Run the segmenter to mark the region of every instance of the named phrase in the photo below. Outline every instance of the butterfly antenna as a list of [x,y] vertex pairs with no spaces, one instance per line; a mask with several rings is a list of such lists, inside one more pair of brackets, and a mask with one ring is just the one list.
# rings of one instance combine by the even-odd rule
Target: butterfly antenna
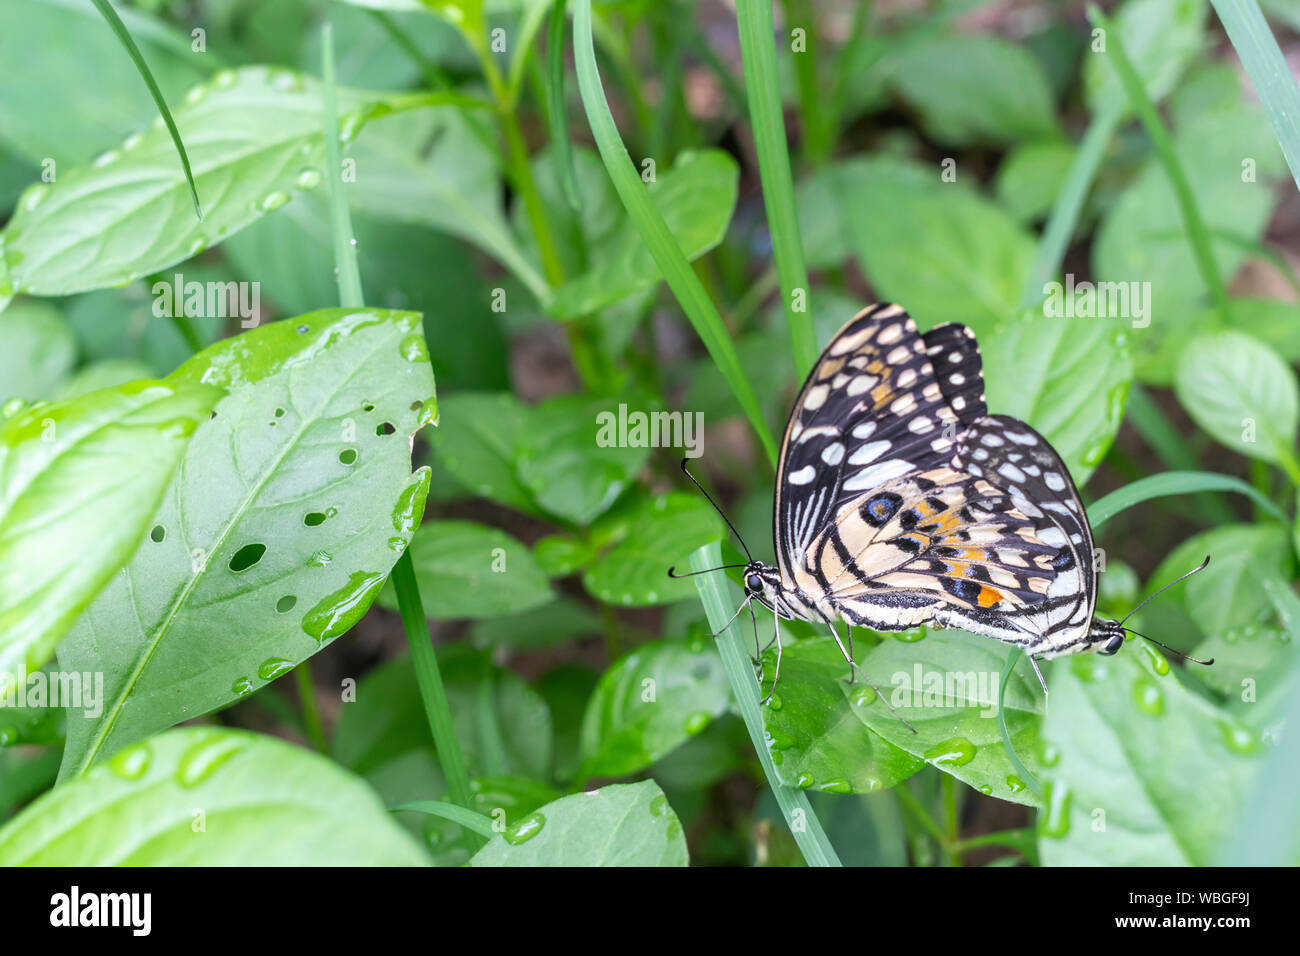
[[1185,573],[1175,580],[1163,586],[1141,602],[1118,623],[1123,627],[1125,622],[1149,602],[1166,590],[1205,568],[1210,563],[1210,556],[1207,555],[1203,562],[1197,567]]
[[1203,660],[1190,656],[1146,635],[1129,628],[1125,628],[1125,630],[1139,637],[1143,638],[1173,654],[1181,659],[1208,666],[1214,664],[1214,658]]
[[677,579],[684,578],[701,574],[710,573],[720,570],[728,569],[743,568],[748,565],[743,564],[731,564],[715,567],[717,568],[706,569],[682,573],[675,573],[675,566],[670,566],[668,573],[668,577]]
[[710,495],[688,470],[687,465],[689,458],[683,458],[681,462],[681,470],[705,497],[724,521],[740,543],[749,561],[753,561],[752,555],[735,526]]

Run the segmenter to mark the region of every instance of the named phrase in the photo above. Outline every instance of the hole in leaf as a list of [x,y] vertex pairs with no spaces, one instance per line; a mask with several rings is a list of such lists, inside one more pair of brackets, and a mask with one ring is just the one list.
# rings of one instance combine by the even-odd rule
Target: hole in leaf
[[358,454],[356,450],[349,448],[350,449],[345,449],[339,453],[338,460],[345,465],[351,465],[357,460]]
[[282,408],[276,408],[274,413],[276,418],[280,418],[285,414],[285,410]]
[[373,411],[375,407],[374,403],[369,402],[365,402],[362,406],[363,411],[368,412]]
[[297,599],[296,595],[287,595],[280,598],[276,605],[277,612],[282,613],[286,613],[296,605]]
[[234,572],[241,572],[256,564],[266,552],[266,545],[259,543],[254,543],[245,546],[238,550],[229,562],[229,568]]
[[415,400],[409,406],[410,410],[415,411],[419,411],[423,407],[423,403],[419,400]]
[[210,414],[210,420],[215,418],[217,417],[217,413],[215,409],[213,409]]
[[165,535],[165,528],[161,525],[155,525],[150,532],[150,537],[153,542],[158,543],[163,542]]
[[395,426],[390,422],[385,422],[376,427],[376,434],[380,436],[392,435],[396,430]]
[[320,512],[310,512],[304,518],[304,524],[314,527],[323,523],[328,516],[324,513]]

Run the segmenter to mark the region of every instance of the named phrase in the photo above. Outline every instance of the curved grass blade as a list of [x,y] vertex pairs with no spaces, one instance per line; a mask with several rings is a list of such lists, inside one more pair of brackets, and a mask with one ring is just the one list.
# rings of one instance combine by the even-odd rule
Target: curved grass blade
[[439,801],[424,800],[404,803],[388,808],[392,811],[414,811],[446,819],[489,839],[493,836],[492,820],[484,815],[457,805]]
[[574,49],[580,92],[589,125],[603,161],[623,205],[636,226],[664,277],[751,423],[774,469],[777,458],[776,444],[738,358],[728,332],[716,308],[649,195],[617,129],[603,89],[595,57],[592,24],[591,0],[574,0]]
[[1235,477],[1208,472],[1174,471],[1147,477],[1131,483],[1106,495],[1088,507],[1088,519],[1094,531],[1102,524],[1120,512],[1144,501],[1159,497],[1207,491],[1231,491],[1250,497],[1262,510],[1286,524],[1290,521],[1281,509],[1256,488]]
[[204,218],[187,154],[178,130],[161,92],[141,52],[123,22],[107,0],[93,0],[94,4],[124,47],[139,71],[156,105],[174,143],[184,171],[196,215],[201,222]]
[[[804,792],[782,784],[764,740],[764,728],[759,706],[760,688],[747,660],[743,640],[732,623],[718,633],[717,645],[737,704],[769,784],[787,823],[803,817],[805,828],[792,827],[793,835],[809,866],[841,866],[840,862]],[[733,603],[718,576],[699,574],[694,579],[711,628],[720,629],[732,614],[728,609]],[[694,552],[690,560],[691,569],[697,572],[721,564],[721,547],[716,541]]]

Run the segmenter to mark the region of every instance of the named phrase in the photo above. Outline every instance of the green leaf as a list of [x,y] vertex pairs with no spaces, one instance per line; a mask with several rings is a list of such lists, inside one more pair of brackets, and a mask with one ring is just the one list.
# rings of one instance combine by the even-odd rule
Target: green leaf
[[[545,701],[518,674],[493,666],[485,655],[457,644],[439,648],[439,662],[459,742],[471,777],[520,776],[548,780],[552,757],[551,718]],[[410,658],[392,660],[368,673],[356,687],[356,701],[345,704],[333,743],[334,756],[342,765],[372,780],[379,780],[404,763],[421,764],[438,779],[433,745]],[[417,799],[421,794],[400,794],[402,800]],[[386,798],[398,797],[398,793],[385,792]]]
[[73,335],[59,312],[48,304],[34,301],[14,304],[0,314],[0,399],[19,398],[29,401],[43,400],[53,397],[74,366],[76,359],[76,343]]
[[[8,866],[232,866],[421,865],[428,861],[423,852],[390,818],[368,786],[320,756],[276,739],[242,731],[206,727],[178,729],[125,749],[114,760],[40,798],[0,830],[0,862]],[[197,827],[196,807],[206,826]]]
[[1061,192],[1076,156],[1076,149],[1070,142],[1060,139],[1044,139],[1024,143],[1010,152],[998,168],[995,185],[995,192],[998,199],[1018,221],[1025,222],[1045,217]]
[[[1122,44],[1134,65],[1149,97],[1157,103],[1173,89],[1187,64],[1202,51],[1206,41],[1204,28],[1207,8],[1204,0],[1126,0],[1114,15],[1115,28],[1119,31]],[[1083,85],[1089,108],[1093,113],[1126,108],[1128,101],[1118,79],[1108,65],[1102,51],[1085,55]],[[1094,46],[1104,41],[1104,34],[1092,38]]]
[[1300,419],[1300,399],[1295,372],[1272,349],[1247,335],[1233,330],[1199,335],[1186,344],[1175,373],[1175,389],[1180,402],[1196,423],[1224,445],[1247,456],[1277,463],[1294,462],[1294,442]]
[[902,98],[918,110],[927,133],[941,143],[963,145],[973,141],[1011,143],[1059,132],[1048,82],[1034,57],[1023,48],[997,37],[972,33],[934,33],[903,43],[900,51],[891,58],[893,81]]
[[107,702],[101,717],[91,720],[71,712],[63,776],[71,776],[134,740],[232,701],[279,676],[349,629],[365,612],[422,517],[428,471],[410,472],[411,436],[433,416],[433,384],[416,313],[331,309],[264,326],[203,350],[168,379],[177,385],[205,381],[231,390],[195,436],[134,561],[103,592],[60,649],[60,664],[71,670],[104,671]]
[[[835,643],[828,638],[813,638],[792,643],[783,649],[779,681],[771,701],[761,710],[767,746],[782,781],[793,787],[842,793],[867,793],[890,787],[919,771],[925,762],[887,741],[866,725],[862,711],[867,708],[855,702],[875,693],[865,683],[847,684],[849,668]],[[764,659],[764,686],[770,687],[775,651],[769,651]],[[770,632],[760,629],[761,640],[769,640]],[[885,715],[897,721],[881,703]]]
[[[221,72],[209,83],[194,87],[174,115],[187,146],[199,195],[208,214],[201,223],[195,218],[185,177],[177,162],[173,142],[160,122],[85,166],[61,171],[55,183],[36,183],[24,193],[2,236],[4,260],[17,291],[41,295],[58,295],[122,284],[189,258],[287,202],[295,192],[317,186],[324,154],[320,99],[314,83],[291,72],[260,67]],[[367,114],[356,113],[344,123],[353,136]]]
[[887,168],[866,165],[851,179],[853,191],[840,193],[857,257],[883,299],[901,304],[924,328],[949,321],[965,322],[981,334],[1016,315],[1021,288],[1035,255],[1032,238],[1001,208],[958,183],[940,183],[937,169],[930,184],[922,184]]
[[[7,693],[0,694],[0,748],[20,746],[50,746],[62,748],[65,736],[63,707],[49,705],[54,693],[84,694],[81,675],[60,675],[52,664],[48,664],[37,674],[25,675],[23,682],[13,682]],[[81,696],[82,705],[92,704],[86,696]],[[7,765],[1,777],[8,776],[12,771]],[[92,683],[89,690],[93,696],[94,689]]]
[[1128,647],[1110,659],[1091,654],[1064,659],[1053,668],[1051,704],[1043,728],[1050,750],[1045,810],[1039,816],[1040,851],[1045,865],[1160,866],[1212,864],[1233,830],[1258,769],[1261,742],[1221,710],[1185,689],[1165,663]]
[[471,643],[480,648],[538,649],[568,642],[582,636],[601,633],[602,625],[599,617],[582,605],[570,600],[562,598],[548,604],[520,613],[478,621],[471,628],[469,634]]
[[[489,618],[522,612],[550,602],[553,598],[547,577],[537,565],[527,547],[503,531],[468,521],[445,520],[428,522],[416,532],[409,548],[426,614],[434,619]],[[387,607],[396,608],[396,597],[386,588],[380,601]]]
[[[693,260],[716,246],[724,236],[736,202],[739,172],[734,158],[719,150],[683,153],[669,170],[660,171],[649,185],[648,193],[688,260]],[[634,222],[621,216],[607,233],[590,237],[592,260],[587,270],[556,290],[548,311],[559,319],[571,319],[590,314],[659,281],[660,273]]]
[[1082,486],[1107,452],[1121,424],[1124,406],[1132,376],[1132,364],[1127,351],[1128,334],[1124,327],[1103,319],[1033,317],[1003,326],[981,338],[989,409],[1020,418],[1041,432],[1063,458],[1078,485]]
[[221,394],[209,386],[141,381],[62,402],[30,406],[0,423],[0,675],[11,677],[22,669],[33,670],[44,664],[77,617],[137,549],[193,434]]
[[[517,466],[520,479],[533,498],[547,512],[578,525],[586,525],[609,508],[642,468],[650,454],[648,430],[659,403],[643,395],[596,399],[587,396],[573,395],[550,399],[532,408],[518,453]],[[647,434],[644,442],[633,444],[633,412]]]
[[607,786],[595,792],[568,796],[547,804],[490,841],[470,860],[473,866],[685,866],[689,862],[682,827],[662,791],[652,780],[634,784]]
[[108,359],[85,365],[74,375],[66,380],[59,388],[56,397],[61,400],[78,397],[105,388],[110,388],[151,377],[153,373],[151,368],[143,363],[129,359]]
[[517,460],[523,437],[529,429],[529,409],[508,392],[498,393],[462,393],[450,396],[441,403],[439,428],[429,438],[436,457],[468,490],[519,511],[537,514],[538,508],[520,478]]
[[581,731],[579,780],[624,776],[645,768],[702,731],[727,709],[731,691],[717,653],[702,640],[693,642],[663,640],[646,643],[614,662],[602,676],[588,703]]
[[695,590],[692,581],[669,578],[669,567],[682,568],[692,552],[721,536],[722,527],[711,507],[697,496],[684,493],[671,493],[645,499],[628,519],[626,536],[587,569],[582,581],[587,591],[605,603],[623,606],[649,606],[668,603],[689,597]]

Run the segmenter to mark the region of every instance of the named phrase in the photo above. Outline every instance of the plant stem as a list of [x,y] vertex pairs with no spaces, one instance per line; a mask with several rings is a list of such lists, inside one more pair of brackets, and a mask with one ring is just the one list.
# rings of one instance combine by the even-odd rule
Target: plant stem
[[316,698],[310,670],[310,657],[294,669],[295,681],[300,701],[303,723],[309,740],[318,752],[329,753],[329,747],[325,734]]

